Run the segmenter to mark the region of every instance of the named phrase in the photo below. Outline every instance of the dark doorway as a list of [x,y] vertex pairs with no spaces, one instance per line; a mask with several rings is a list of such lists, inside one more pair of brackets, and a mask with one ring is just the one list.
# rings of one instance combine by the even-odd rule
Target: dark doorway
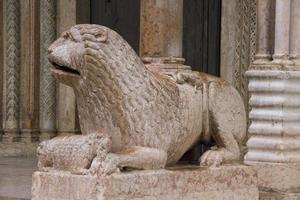
[[111,28],[119,33],[133,48],[137,53],[139,48],[139,27],[140,18],[139,20],[140,12],[140,0],[91,0],[91,23],[103,25]]
[[[221,10],[222,0],[184,0],[183,13],[183,56],[186,60],[186,64],[191,66],[193,70],[198,71],[205,72],[216,76],[220,76],[220,46],[221,24]],[[189,151],[184,155],[181,161],[187,161],[193,163],[197,163],[199,158],[201,154],[210,148],[210,147],[204,144],[198,143]]]
[[186,60],[186,64],[191,66],[193,70],[205,72],[211,74],[218,76],[220,75],[220,43],[221,21],[221,0],[184,0],[183,21],[183,56]]

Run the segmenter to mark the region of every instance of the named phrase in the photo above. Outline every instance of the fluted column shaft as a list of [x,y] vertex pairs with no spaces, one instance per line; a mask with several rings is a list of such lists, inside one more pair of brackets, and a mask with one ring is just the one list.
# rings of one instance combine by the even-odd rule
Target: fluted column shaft
[[275,1],[273,0],[258,0],[257,3],[257,34],[256,49],[255,62],[258,63],[269,61],[271,57],[273,45],[273,40],[274,38],[272,32],[273,34],[274,22],[274,15]]
[[274,42],[275,42],[274,52],[273,59],[274,57],[274,62],[283,63],[287,63],[289,58],[289,44],[290,20],[290,16],[291,0],[276,0],[276,5],[275,26],[275,38]]
[[52,78],[49,72],[49,69],[51,65],[47,58],[47,50],[50,45],[56,38],[56,0],[40,0],[40,25],[41,23],[40,44],[40,116],[40,129],[42,136],[40,137],[45,138],[52,137],[56,131],[56,83],[53,77]]
[[19,79],[20,75],[20,0],[6,0],[6,15],[5,20],[6,34],[5,41],[6,39],[5,51],[6,60],[5,65],[6,74],[5,81],[6,90],[5,106],[4,133],[3,140],[10,142],[18,138],[19,130],[19,95],[20,91],[19,89],[20,83]]
[[300,1],[298,0],[292,0],[291,5],[291,14],[290,41],[290,55],[291,59],[295,62],[295,65],[299,66],[300,64]]

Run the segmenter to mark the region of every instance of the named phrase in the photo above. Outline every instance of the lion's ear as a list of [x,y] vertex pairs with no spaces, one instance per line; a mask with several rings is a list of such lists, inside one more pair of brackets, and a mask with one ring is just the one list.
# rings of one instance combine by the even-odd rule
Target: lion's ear
[[106,30],[97,30],[94,34],[94,35],[96,39],[96,41],[101,42],[106,42],[108,37],[108,34]]

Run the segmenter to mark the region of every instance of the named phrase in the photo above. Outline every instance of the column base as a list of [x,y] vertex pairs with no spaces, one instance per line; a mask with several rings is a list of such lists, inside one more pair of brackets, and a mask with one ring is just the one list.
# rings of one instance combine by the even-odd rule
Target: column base
[[2,139],[2,143],[8,143],[19,142],[20,140],[20,131],[17,129],[4,129],[3,132],[2,137],[1,141]]
[[41,130],[40,133],[39,140],[42,141],[51,139],[56,136],[57,136],[57,131],[55,130]]
[[21,141],[25,143],[39,142],[39,130],[35,129],[22,129],[21,132]]
[[256,54],[254,58],[255,58],[254,62],[252,63],[255,65],[262,65],[270,63],[272,58],[270,54]]
[[300,68],[300,59],[298,58],[297,59],[293,59],[291,60],[295,63],[293,64],[299,68]]
[[79,130],[59,130],[57,133],[58,136],[73,135],[80,134],[81,131]]
[[82,200],[87,199],[91,200],[96,199],[106,200],[121,199],[141,200],[146,199],[157,200],[166,199],[179,200],[183,199],[188,200],[205,200],[209,199],[238,200],[253,200],[258,199],[257,177],[255,171],[252,167],[240,165],[229,165],[216,168],[202,168],[198,167],[190,168],[177,168],[157,170],[146,170],[126,172],[115,174],[105,177],[97,177],[77,175],[72,175],[69,173],[60,171],[46,172],[35,172],[33,175],[32,200],[43,199],[80,199]]
[[274,64],[285,65],[283,66],[290,65],[294,65],[294,62],[288,59],[284,59],[276,58],[271,62]]

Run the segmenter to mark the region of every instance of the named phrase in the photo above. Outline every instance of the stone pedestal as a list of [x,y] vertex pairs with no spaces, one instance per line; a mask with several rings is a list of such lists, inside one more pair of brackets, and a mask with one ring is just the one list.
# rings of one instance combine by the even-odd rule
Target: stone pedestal
[[140,200],[144,199],[151,200],[170,200],[168,199],[177,200],[201,199],[246,200],[253,200],[258,199],[257,178],[256,171],[251,167],[239,165],[234,166],[223,166],[216,168],[175,168],[163,170],[153,170],[125,172],[118,174],[114,174],[104,178],[100,178],[88,176],[71,175],[64,172],[52,172],[48,173],[42,172],[35,172],[33,176],[32,200],[41,199],[48,200],[46,199],[64,200],[68,199],[79,200],[87,199],[91,200],[94,199],[103,200],[114,199],[123,200],[121,199]]

